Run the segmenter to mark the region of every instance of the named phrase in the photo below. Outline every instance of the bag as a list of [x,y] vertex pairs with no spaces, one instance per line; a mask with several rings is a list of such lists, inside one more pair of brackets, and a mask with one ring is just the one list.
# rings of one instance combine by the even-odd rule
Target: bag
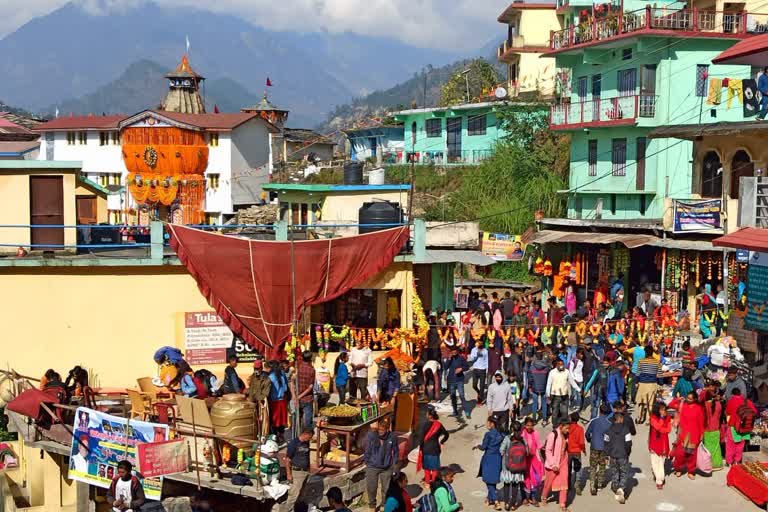
[[430,493],[425,493],[417,502],[418,512],[437,512],[438,510],[436,501],[434,496]]
[[712,458],[710,453],[702,442],[698,447],[697,452],[697,469],[705,474],[711,474],[713,470],[712,462]]
[[510,446],[507,452],[506,462],[506,466],[509,471],[513,473],[525,473],[527,469],[527,449],[525,443],[513,442]]
[[750,434],[753,429],[755,417],[755,411],[745,402],[737,408],[736,415],[738,419],[738,423],[735,427],[736,432],[741,435]]

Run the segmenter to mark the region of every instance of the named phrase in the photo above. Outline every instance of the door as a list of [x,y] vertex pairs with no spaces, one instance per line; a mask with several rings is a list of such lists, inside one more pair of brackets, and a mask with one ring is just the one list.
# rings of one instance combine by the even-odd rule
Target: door
[[377,141],[376,137],[371,137],[370,139],[369,137],[371,152],[371,156],[376,158],[377,154]]
[[461,158],[462,152],[462,117],[455,117],[453,118],[448,118],[446,123],[448,159],[449,161],[455,161]]
[[618,84],[619,96],[625,97],[626,96],[635,96],[636,80],[636,69],[618,70]]
[[651,117],[655,116],[656,88],[656,76],[657,66],[653,64],[651,65],[643,65],[641,69],[640,84],[639,115],[642,117]]
[[[30,223],[34,226],[54,225],[63,226],[64,220],[63,176],[30,176],[30,210],[31,214]],[[51,228],[39,227],[32,227],[31,232],[31,241],[33,245],[56,245],[60,246],[64,244],[64,227]],[[53,250],[58,247],[41,247],[41,249]]]
[[595,113],[600,113],[601,87],[602,81],[601,74],[597,74],[591,76],[591,90],[592,98],[591,113],[588,120],[596,120]]
[[97,199],[93,196],[76,196],[76,209],[77,225],[84,225],[97,224]]

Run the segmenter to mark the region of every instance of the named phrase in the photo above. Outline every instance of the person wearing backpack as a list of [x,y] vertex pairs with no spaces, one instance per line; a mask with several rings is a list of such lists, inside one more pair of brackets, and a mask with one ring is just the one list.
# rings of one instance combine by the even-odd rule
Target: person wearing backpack
[[505,503],[505,510],[510,510],[514,511],[522,505],[525,478],[528,467],[528,459],[529,451],[522,436],[522,425],[516,421],[512,423],[511,434],[505,438],[501,446],[501,450],[503,461],[501,475],[501,482],[504,487],[502,498]]
[[726,466],[741,463],[745,442],[750,439],[750,434],[752,430],[757,413],[757,411],[753,403],[741,394],[741,389],[733,388],[731,399],[727,401],[725,412],[727,419],[725,460]]
[[430,506],[434,506],[434,508],[425,508],[420,499],[419,503],[420,505],[419,512],[455,512],[463,510],[462,502],[458,502],[454,491],[452,485],[455,473],[453,469],[445,468],[440,471],[439,477],[431,484],[431,494],[425,495],[434,499],[429,500]]

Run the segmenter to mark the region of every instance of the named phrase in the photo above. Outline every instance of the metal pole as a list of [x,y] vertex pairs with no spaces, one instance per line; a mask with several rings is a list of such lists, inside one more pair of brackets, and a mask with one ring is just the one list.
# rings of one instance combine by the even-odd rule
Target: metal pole
[[663,247],[662,252],[662,258],[661,281],[661,296],[663,300],[665,297],[665,283],[666,271],[667,249]]
[[[198,450],[196,432],[196,425],[194,411],[194,403],[191,403],[191,413],[193,442],[195,463],[197,483],[198,492],[201,490],[200,467],[198,456]],[[214,459],[215,461],[215,454]]]

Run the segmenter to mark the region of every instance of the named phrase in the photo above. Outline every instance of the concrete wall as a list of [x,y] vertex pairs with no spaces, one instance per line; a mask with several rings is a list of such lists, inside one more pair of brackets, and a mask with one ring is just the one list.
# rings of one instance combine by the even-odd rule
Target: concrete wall
[[[272,154],[270,133],[263,120],[255,118],[236,128],[231,135],[232,143],[231,172],[227,180],[231,180],[231,176],[254,170],[259,170],[254,174],[260,183],[268,183]],[[229,206],[228,212],[232,212],[232,200],[230,191]]]
[[[400,203],[401,207],[406,211],[408,202],[408,191],[385,191],[363,192],[345,191],[339,194],[327,193],[309,193],[297,191],[287,191],[278,195],[281,206],[291,204],[291,208],[298,208],[299,204],[321,205],[319,218],[315,216],[310,223],[358,224],[359,218],[359,210],[365,202],[380,201],[388,201]],[[286,209],[282,218],[291,224],[291,215],[290,210]]]
[[475,222],[460,222],[447,225],[442,222],[426,222],[427,229],[426,246],[431,247],[466,248],[477,248],[479,245],[479,224]]
[[219,174],[219,186],[215,189],[206,186],[205,205],[205,212],[215,212],[232,213],[231,185],[231,172],[232,166],[233,146],[231,138],[231,132],[221,132],[219,135],[219,145],[216,147],[209,147],[209,152],[208,165],[205,172],[206,177],[211,174]]
[[[64,225],[72,225],[76,224],[75,205],[75,172],[62,173],[53,171],[39,172],[19,170],[13,174],[6,172],[0,173],[0,194],[4,198],[0,203],[0,217],[2,224],[31,225],[30,198],[30,176],[63,176],[64,218]],[[15,253],[18,246],[28,246],[31,242],[31,233],[29,228],[0,228],[0,244],[10,244],[10,247],[0,247],[0,253]],[[72,245],[76,244],[76,233],[74,229],[64,229],[64,245]]]

